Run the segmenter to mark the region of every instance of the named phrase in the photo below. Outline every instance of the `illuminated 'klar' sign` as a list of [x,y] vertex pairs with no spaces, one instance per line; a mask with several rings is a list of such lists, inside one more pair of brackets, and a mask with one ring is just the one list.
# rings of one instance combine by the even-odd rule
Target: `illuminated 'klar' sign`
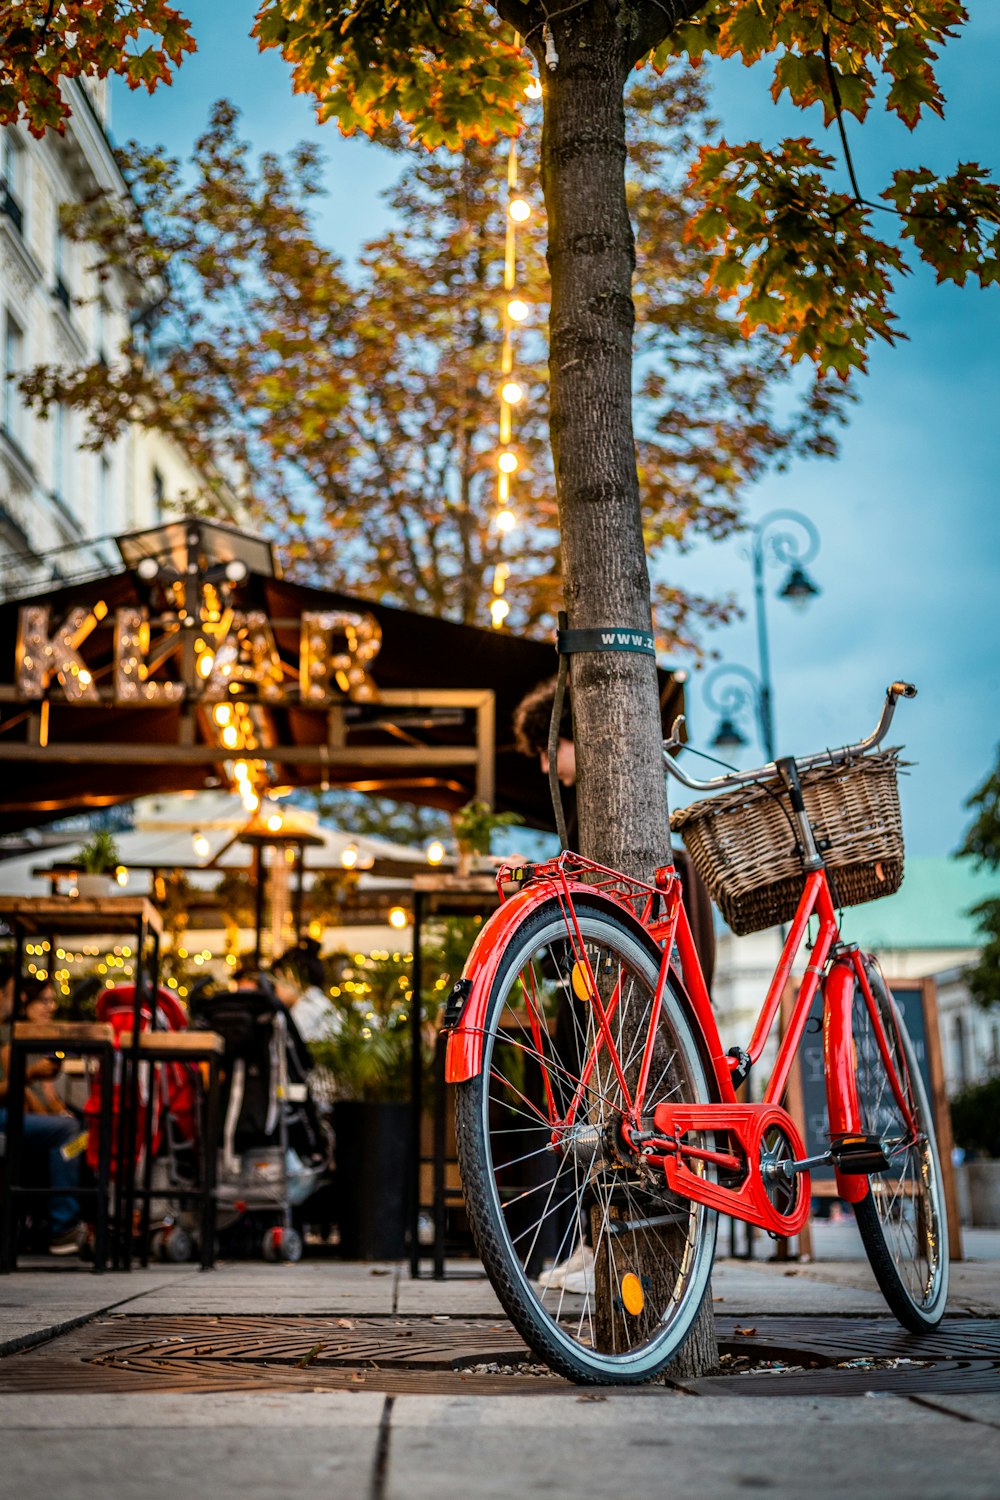
[[[204,702],[221,701],[235,691],[272,705],[294,700],[317,708],[345,696],[358,701],[376,700],[379,692],[367,670],[381,648],[381,627],[372,615],[336,610],[304,613],[300,620],[297,664],[281,658],[270,620],[262,611],[226,610],[218,621],[202,620],[192,672],[179,621],[159,619],[160,635],[153,647],[148,611],[133,607],[116,610],[113,663],[108,675],[114,694],[102,695],[96,679],[98,668],[82,649],[108,611],[102,601],[91,609],[76,607],[53,628],[48,606],[25,606],[20,610],[16,658],[16,685],[19,698],[38,701],[50,696],[56,683],[67,703],[83,705],[112,700],[121,705],[170,706],[192,697]],[[178,675],[164,675],[172,667]]]

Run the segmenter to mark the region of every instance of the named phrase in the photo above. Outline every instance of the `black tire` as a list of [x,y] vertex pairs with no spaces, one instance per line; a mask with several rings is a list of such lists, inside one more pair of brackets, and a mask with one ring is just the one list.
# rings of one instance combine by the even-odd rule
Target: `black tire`
[[949,1273],[948,1230],[933,1119],[909,1035],[876,963],[866,964],[869,980],[909,1108],[919,1132],[916,1140],[908,1143],[902,1115],[892,1090],[863,993],[856,985],[852,1021],[855,1056],[855,1070],[863,1131],[899,1143],[889,1154],[890,1170],[870,1177],[868,1193],[855,1206],[856,1219],[871,1267],[890,1309],[904,1327],[917,1334],[934,1329],[942,1318],[947,1298]]
[[[537,1355],[558,1372],[579,1383],[641,1383],[668,1365],[694,1323],[709,1283],[716,1233],[716,1212],[670,1193],[661,1172],[615,1152],[620,1086],[604,1050],[589,1077],[570,1139],[554,1149],[546,1102],[550,1089],[560,1114],[566,1110],[589,1054],[595,1015],[556,899],[542,904],[512,936],[498,969],[485,1017],[482,1072],[456,1088],[458,1152],[468,1214],[485,1268],[511,1321]],[[656,955],[613,906],[598,897],[576,901],[576,916],[603,1004],[621,983],[616,1037],[646,1034],[638,1020],[651,1017],[658,971]],[[658,1041],[647,1094],[649,1116],[659,1101],[708,1102],[710,1095],[705,1068],[685,1010],[668,987],[661,1002]],[[591,1238],[593,1288],[574,1292],[550,1282],[546,1262],[564,1263],[574,1254],[585,1257],[587,1237]],[[631,1092],[642,1048],[625,1046],[622,1065]],[[524,996],[529,990],[544,1025],[537,1046]]]

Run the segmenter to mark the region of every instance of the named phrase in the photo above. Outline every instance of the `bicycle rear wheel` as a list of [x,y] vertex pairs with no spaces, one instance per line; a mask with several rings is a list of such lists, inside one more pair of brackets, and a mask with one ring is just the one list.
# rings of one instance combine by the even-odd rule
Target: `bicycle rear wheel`
[[[512,936],[497,970],[484,1026],[482,1071],[456,1088],[458,1151],[467,1209],[484,1266],[510,1319],[532,1349],[554,1369],[580,1383],[637,1383],[649,1379],[668,1363],[693,1325],[709,1282],[716,1230],[716,1213],[668,1191],[662,1172],[625,1147],[618,1130],[626,1100],[607,1045],[595,1046],[599,1033],[585,964],[556,899],[541,905]],[[656,999],[657,958],[612,905],[598,899],[577,901],[575,909],[591,974],[603,1007],[611,1012],[611,1030],[629,1095],[633,1093]],[[662,1101],[707,1102],[710,1097],[705,1070],[686,1013],[668,988],[659,1003],[646,1112]]]
[[855,1206],[857,1222],[872,1270],[892,1312],[904,1327],[918,1334],[933,1328],[941,1321],[947,1298],[949,1267],[948,1237],[940,1165],[932,1115],[909,1035],[876,963],[867,964],[869,982],[889,1044],[890,1055],[917,1131],[915,1136],[906,1129],[878,1044],[872,1019],[860,984],[855,987],[852,1022],[861,1130],[883,1139],[890,1170],[870,1177],[868,1193]]

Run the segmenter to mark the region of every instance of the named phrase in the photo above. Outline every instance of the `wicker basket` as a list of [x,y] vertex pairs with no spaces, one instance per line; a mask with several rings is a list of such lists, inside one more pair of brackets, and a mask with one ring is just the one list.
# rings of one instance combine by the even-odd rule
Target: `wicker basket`
[[[792,919],[803,888],[803,871],[787,794],[778,778],[737,789],[673,812],[671,830],[681,833],[693,863],[733,931],[741,936]],[[848,907],[897,892],[903,877],[903,843],[897,782],[898,748],[836,766],[807,770],[801,776],[805,805],[840,904]]]

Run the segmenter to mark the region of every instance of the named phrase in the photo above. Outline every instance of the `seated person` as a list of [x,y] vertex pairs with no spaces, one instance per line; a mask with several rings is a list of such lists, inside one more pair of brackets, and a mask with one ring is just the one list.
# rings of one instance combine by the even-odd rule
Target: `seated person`
[[[26,1087],[26,1105],[24,1119],[24,1142],[27,1156],[41,1155],[48,1160],[48,1185],[61,1190],[48,1199],[48,1211],[51,1235],[48,1252],[55,1255],[75,1254],[81,1249],[82,1237],[79,1201],[73,1190],[79,1185],[81,1155],[75,1153],[67,1159],[65,1148],[80,1136],[80,1125],[73,1115],[29,1112]],[[11,1029],[10,1020],[14,1008],[15,982],[12,965],[0,964],[0,1132],[6,1132]],[[56,1059],[45,1057],[29,1057],[26,1067],[26,1083],[32,1088],[51,1081],[58,1074],[60,1066]]]
[[324,990],[325,975],[319,953],[319,945],[313,939],[305,939],[297,946],[286,951],[271,967],[276,994],[292,1015],[299,1034],[306,1043],[319,1040],[338,1024],[338,1011]]
[[[58,1002],[53,984],[47,980],[30,979],[22,984],[14,1020],[45,1024],[54,1020]],[[25,1114],[78,1118],[68,1106],[59,1090],[56,1075],[37,1077],[27,1085],[25,1093]],[[57,1074],[60,1063],[55,1059]]]

